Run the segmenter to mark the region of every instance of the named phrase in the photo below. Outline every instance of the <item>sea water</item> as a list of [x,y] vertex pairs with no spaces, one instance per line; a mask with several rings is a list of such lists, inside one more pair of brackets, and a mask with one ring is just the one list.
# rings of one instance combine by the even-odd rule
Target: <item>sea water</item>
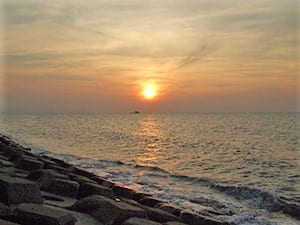
[[299,121],[300,113],[236,113],[174,114],[63,114],[43,115],[1,115],[0,132],[25,145],[32,148],[35,153],[51,155],[83,168],[96,174],[127,185],[135,189],[152,194],[157,197],[202,214],[209,215],[238,225],[267,224],[282,224],[289,225],[300,224],[300,146],[299,142],[300,130]]

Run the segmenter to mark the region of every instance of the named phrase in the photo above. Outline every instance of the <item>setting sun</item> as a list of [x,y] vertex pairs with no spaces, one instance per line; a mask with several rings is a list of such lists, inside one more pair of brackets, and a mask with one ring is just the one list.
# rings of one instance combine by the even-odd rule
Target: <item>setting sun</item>
[[147,99],[149,99],[149,100],[154,98],[156,96],[156,92],[154,87],[150,86],[148,86],[144,88],[143,92],[143,96]]

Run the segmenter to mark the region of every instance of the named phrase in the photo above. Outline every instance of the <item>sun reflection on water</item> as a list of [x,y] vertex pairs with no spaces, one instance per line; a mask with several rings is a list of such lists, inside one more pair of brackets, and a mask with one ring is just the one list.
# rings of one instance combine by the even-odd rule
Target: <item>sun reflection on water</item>
[[136,160],[136,163],[140,165],[147,166],[152,166],[156,165],[159,157],[159,154],[161,154],[161,147],[159,143],[163,136],[164,135],[159,123],[154,115],[146,115],[141,119],[140,124],[140,129],[138,130],[136,135],[137,135],[143,140],[140,144],[139,149],[140,153]]

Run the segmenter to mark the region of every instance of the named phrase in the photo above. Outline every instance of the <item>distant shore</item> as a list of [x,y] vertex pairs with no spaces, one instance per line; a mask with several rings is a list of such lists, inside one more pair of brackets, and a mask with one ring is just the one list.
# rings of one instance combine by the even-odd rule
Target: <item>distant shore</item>
[[169,203],[153,197],[148,194],[139,192],[123,185],[95,175],[61,160],[52,157],[33,154],[29,148],[26,148],[13,141],[8,137],[0,135],[0,189],[1,193],[0,202],[0,224],[10,224],[31,225],[35,224],[52,225],[69,225],[78,224],[82,225],[86,224],[91,225],[95,224],[114,225],[135,225],[139,224],[148,225],[158,225],[162,224],[169,225],[178,225],[182,224],[197,225],[228,225],[229,223],[220,220],[183,209]]

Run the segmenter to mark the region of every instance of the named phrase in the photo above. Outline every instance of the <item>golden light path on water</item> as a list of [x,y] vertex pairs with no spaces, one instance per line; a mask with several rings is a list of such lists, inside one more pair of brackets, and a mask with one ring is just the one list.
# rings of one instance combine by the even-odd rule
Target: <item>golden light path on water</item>
[[137,132],[136,135],[141,136],[146,141],[142,143],[141,144],[139,148],[141,151],[141,155],[137,157],[137,163],[141,165],[153,166],[153,162],[157,162],[160,152],[161,154],[161,149],[158,143],[160,142],[158,142],[164,135],[164,133],[162,129],[161,130],[154,115],[146,115],[140,122],[140,128]]

